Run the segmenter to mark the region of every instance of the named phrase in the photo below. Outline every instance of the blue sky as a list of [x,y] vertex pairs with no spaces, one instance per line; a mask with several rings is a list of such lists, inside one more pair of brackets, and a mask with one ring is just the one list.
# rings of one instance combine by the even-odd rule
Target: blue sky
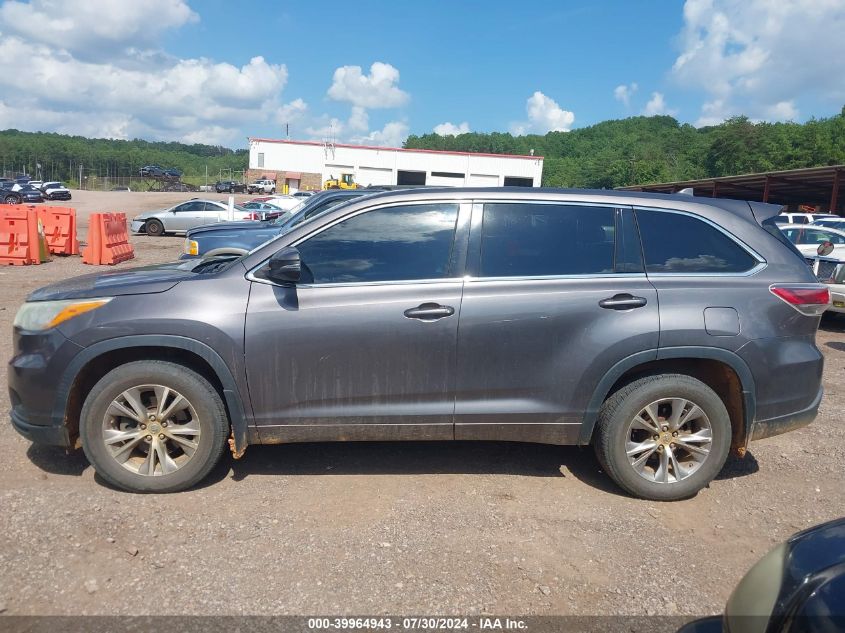
[[801,120],[838,114],[845,100],[845,0],[727,0],[564,2],[445,1],[269,2],[206,0],[150,0],[140,3],[88,0],[0,0],[0,55],[33,81],[23,86],[0,76],[0,129],[12,127],[121,138],[136,137],[245,146],[247,136],[281,137],[288,121],[293,139],[334,136],[341,141],[395,145],[411,133],[478,131],[545,132],[586,126],[603,120],[643,114],[668,114],[695,125],[713,124],[738,113],[760,120]]

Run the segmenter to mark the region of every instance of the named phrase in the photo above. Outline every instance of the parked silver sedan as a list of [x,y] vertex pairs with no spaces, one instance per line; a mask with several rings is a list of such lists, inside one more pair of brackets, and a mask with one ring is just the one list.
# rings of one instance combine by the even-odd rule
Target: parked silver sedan
[[212,200],[192,199],[167,209],[148,212],[137,216],[132,220],[131,229],[133,233],[145,233],[151,236],[160,236],[166,233],[184,234],[189,229],[206,224],[230,220],[247,220],[252,219],[252,212],[238,205],[234,206],[233,217],[229,218],[229,210],[227,204]]

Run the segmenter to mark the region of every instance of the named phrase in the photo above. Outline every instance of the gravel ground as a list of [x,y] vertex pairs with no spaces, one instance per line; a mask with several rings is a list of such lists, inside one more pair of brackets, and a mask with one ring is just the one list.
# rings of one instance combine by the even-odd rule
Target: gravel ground
[[[239,462],[227,457],[199,489],[167,496],[133,495],[111,489],[96,477],[82,454],[32,446],[4,423],[0,428],[0,611],[9,614],[534,614],[701,615],[720,612],[732,588],[753,562],[795,531],[839,516],[845,504],[845,433],[840,412],[845,404],[845,320],[825,319],[818,342],[826,357],[825,396],[819,418],[809,428],[754,443],[744,460],[731,459],[719,479],[692,500],[663,504],[636,500],[623,495],[600,470],[590,450],[504,443],[367,443],[250,447]],[[93,270],[76,258],[58,258],[42,266],[0,268],[0,354],[9,358],[13,314],[28,292],[46,283]],[[190,194],[80,193],[75,200],[83,226],[91,210],[139,211],[173,204]],[[120,267],[175,259],[183,239],[132,237],[137,259]],[[4,392],[2,410],[10,408]]]

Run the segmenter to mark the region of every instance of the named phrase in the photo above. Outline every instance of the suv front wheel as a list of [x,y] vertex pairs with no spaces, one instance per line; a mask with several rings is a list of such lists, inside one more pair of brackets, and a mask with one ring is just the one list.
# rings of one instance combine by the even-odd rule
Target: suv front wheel
[[82,408],[80,420],[80,436],[86,456],[100,476],[111,484],[132,492],[174,492],[188,488],[203,479],[219,460],[225,448],[229,425],[224,406],[218,393],[206,379],[184,366],[170,362],[151,360],[131,362],[110,371],[93,387]]
[[635,496],[651,500],[668,501],[691,497],[711,482],[723,467],[728,455],[731,439],[730,417],[720,397],[704,383],[687,375],[675,374],[662,374],[641,378],[619,389],[608,397],[600,410],[594,445],[599,462],[618,485]]

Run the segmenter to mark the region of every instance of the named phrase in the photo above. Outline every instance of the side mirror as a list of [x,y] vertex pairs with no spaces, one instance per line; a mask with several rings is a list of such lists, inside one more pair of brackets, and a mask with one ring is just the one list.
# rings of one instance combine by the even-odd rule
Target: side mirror
[[825,241],[818,245],[817,252],[818,256],[826,256],[830,254],[834,249],[834,244],[830,241]]
[[269,261],[269,270],[267,276],[273,281],[284,283],[295,283],[299,281],[301,277],[301,257],[299,251],[295,247],[289,246],[281,249],[272,255]]

